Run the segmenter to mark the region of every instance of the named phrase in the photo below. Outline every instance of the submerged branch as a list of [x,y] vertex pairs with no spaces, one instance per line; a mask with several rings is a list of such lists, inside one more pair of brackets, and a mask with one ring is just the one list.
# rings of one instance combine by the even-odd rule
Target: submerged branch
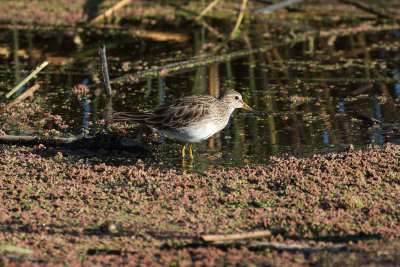
[[167,64],[159,67],[155,67],[145,70],[136,72],[136,73],[124,75],[120,77],[115,78],[110,81],[111,83],[126,80],[128,81],[133,78],[142,79],[159,76],[161,71],[167,71],[169,75],[174,73],[185,72],[189,71],[195,68],[231,60],[241,57],[256,53],[263,52],[267,51],[273,48],[275,48],[287,43],[296,42],[293,38],[290,42],[283,42],[271,44],[263,47],[251,49],[241,50],[221,55],[205,57],[194,59],[187,60],[179,62]]
[[344,244],[340,244],[329,246],[313,246],[294,244],[288,244],[277,242],[256,242],[248,245],[249,249],[260,249],[271,248],[279,250],[294,251],[299,251],[307,253],[312,253],[326,251],[333,252],[337,252],[346,248],[348,246]]

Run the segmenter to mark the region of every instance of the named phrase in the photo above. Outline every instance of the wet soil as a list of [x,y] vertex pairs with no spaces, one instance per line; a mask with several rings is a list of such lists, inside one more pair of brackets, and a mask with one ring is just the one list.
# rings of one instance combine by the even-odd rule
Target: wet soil
[[[299,158],[291,157],[273,157],[269,165],[200,172],[195,172],[185,169],[154,169],[134,160],[125,152],[88,151],[48,148],[42,145],[30,148],[4,146],[0,148],[1,223],[0,239],[2,244],[12,245],[15,250],[5,249],[1,252],[3,264],[12,265],[39,263],[72,265],[80,264],[185,265],[213,265],[250,264],[263,265],[310,264],[333,265],[337,264],[382,263],[394,264],[399,261],[400,213],[400,169],[399,165],[400,145],[388,145],[381,147],[373,147],[361,150]],[[328,248],[339,244],[344,246],[341,250],[316,252],[258,247],[251,243],[244,242],[213,245],[199,241],[203,234],[224,234],[246,232],[269,229],[273,235],[258,241],[278,242],[282,244]],[[117,165],[107,162],[107,158],[126,158]],[[23,254],[19,249],[28,249]]]
[[[132,265],[155,266],[224,265],[289,266],[398,265],[400,261],[400,148],[398,144],[397,73],[385,69],[395,70],[398,63],[398,43],[385,36],[397,36],[397,27],[372,37],[357,33],[367,31],[377,25],[395,25],[400,9],[397,1],[308,1],[270,15],[284,20],[277,22],[284,30],[273,30],[262,33],[266,39],[273,40],[276,33],[306,32],[317,27],[319,36],[326,39],[322,50],[330,51],[334,59],[323,57],[315,61],[292,62],[278,55],[290,54],[291,45],[266,53],[265,72],[273,75],[275,82],[268,90],[279,97],[289,113],[280,114],[278,128],[270,118],[246,118],[247,132],[242,121],[234,120],[213,146],[197,147],[201,168],[184,167],[174,159],[169,164],[161,165],[176,147],[156,136],[148,135],[142,140],[144,144],[155,148],[155,160],[161,164],[139,159],[136,153],[122,150],[106,149],[93,150],[52,147],[41,144],[29,146],[0,145],[0,265],[12,266],[57,265]],[[86,50],[79,50],[79,41],[71,37],[86,27],[89,20],[113,5],[117,1],[73,1],[0,1],[0,21],[17,37],[19,30],[62,27],[58,41],[76,45],[78,51],[74,58],[51,45],[55,38],[43,36],[51,53],[14,48],[14,55],[32,61],[21,65],[29,69],[45,57],[51,58],[57,71],[62,73],[68,65],[65,77],[55,75],[49,83],[69,84],[54,92],[59,97],[40,95],[20,104],[13,110],[3,111],[0,134],[38,134],[53,136],[85,134],[88,128],[80,129],[82,124],[91,124],[90,131],[102,129],[101,115],[90,121],[76,123],[77,114],[83,113],[75,100],[93,100],[86,96],[83,87],[72,87],[88,75],[68,75],[82,70],[81,65],[96,69],[83,59]],[[139,22],[142,28],[154,30],[163,25],[163,30],[182,20],[189,21],[202,10],[196,2],[149,5],[148,1],[136,3],[121,10],[104,25],[91,28],[85,36],[89,39],[101,32],[113,39],[112,29],[123,29]],[[239,3],[224,2],[208,15],[211,22],[217,20],[218,30],[229,33],[235,21]],[[205,234],[224,234],[248,232],[268,229],[272,235],[261,239],[212,244],[203,242],[201,236]],[[281,83],[292,78],[290,66],[295,64],[294,72],[300,73],[309,68],[318,70],[307,78],[320,79],[320,83]],[[189,51],[178,45],[185,36],[183,29],[173,40],[174,54],[166,59],[152,62],[156,65],[172,62]],[[142,108],[159,104],[163,90],[148,93],[144,85],[139,92]],[[121,54],[110,59],[115,62],[115,77],[126,73],[122,69],[141,64],[147,60],[121,63]],[[275,132],[284,131],[282,140],[297,140],[287,151],[276,149]],[[262,100],[263,107],[270,108],[269,93],[254,91],[249,85],[246,94]],[[321,126],[321,140],[313,141],[314,133],[307,135],[309,129],[320,124],[339,135],[327,135]],[[359,117],[339,113],[343,106],[361,108],[367,115]],[[19,66],[6,64],[0,70],[7,73],[0,84],[4,88],[12,83],[9,73]],[[262,148],[256,134],[268,126],[268,149]],[[134,102],[125,91],[115,101],[117,109]],[[354,19],[354,34],[348,34],[349,29],[337,28],[335,22],[345,20],[347,25]],[[359,72],[367,73],[360,82],[333,79],[346,73],[356,80]],[[113,125],[112,131],[128,135],[132,128],[126,125]],[[300,95],[298,90],[290,91],[294,84],[305,91],[311,87],[320,93]],[[221,156],[204,152],[219,146],[229,151]],[[313,57],[321,55],[303,44],[312,44],[307,39],[299,45]],[[383,114],[386,130],[374,118],[386,103]],[[8,46],[0,50],[2,58],[10,59],[13,53]],[[303,108],[304,124],[298,124],[297,116],[291,116]],[[250,1],[248,9],[261,8],[266,3]],[[331,45],[342,34],[350,37],[335,47]],[[243,161],[225,165],[232,158],[230,151]],[[350,88],[356,95],[340,92],[340,87]],[[64,105],[60,95],[73,95]],[[352,58],[343,60],[347,45]],[[53,110],[71,110],[63,117]],[[353,139],[344,139],[358,131],[364,132]],[[298,148],[308,141],[313,145],[304,150]],[[238,70],[242,69],[251,76],[251,69],[239,65]],[[380,55],[380,60],[365,60],[372,55]],[[316,145],[329,144],[329,149],[318,149]],[[151,46],[154,54],[161,53],[158,46]],[[249,56],[248,66],[254,66],[254,58]],[[256,18],[247,15],[244,25]],[[100,109],[86,113],[102,114],[104,110]],[[328,24],[318,23],[327,17],[331,20]],[[255,105],[260,103],[248,96],[248,101]],[[343,126],[350,127],[354,132],[343,131]],[[311,112],[319,108],[318,117]],[[88,50],[97,51],[97,45]],[[255,155],[257,161],[246,155]],[[372,87],[375,91],[366,96]],[[363,139],[369,142],[354,142]],[[174,81],[178,85],[181,77]],[[318,91],[322,83],[324,90]]]

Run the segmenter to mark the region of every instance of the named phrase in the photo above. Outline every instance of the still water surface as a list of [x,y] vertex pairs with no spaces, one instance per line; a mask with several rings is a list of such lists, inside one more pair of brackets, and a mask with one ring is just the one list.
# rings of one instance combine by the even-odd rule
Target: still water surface
[[[210,94],[216,96],[231,87],[242,93],[245,101],[256,110],[271,113],[258,118],[239,111],[235,112],[227,128],[207,140],[194,146],[195,158],[194,166],[200,169],[249,163],[265,163],[271,155],[279,156],[283,154],[300,155],[344,150],[349,144],[358,147],[370,144],[398,143],[400,138],[398,121],[400,117],[400,32],[395,30],[375,32],[361,32],[333,38],[320,38],[279,46],[244,56],[180,72],[140,80],[136,83],[125,82],[111,84],[116,93],[112,100],[113,111],[131,111],[151,108],[180,97],[195,94]],[[7,92],[35,67],[45,60],[52,62],[35,80],[44,82],[37,94],[46,98],[45,106],[52,115],[60,115],[70,126],[61,134],[79,135],[89,130],[92,123],[102,119],[106,102],[99,73],[98,46],[103,42],[106,46],[111,79],[143,69],[189,59],[199,56],[208,43],[200,29],[185,35],[188,41],[175,40],[159,41],[150,38],[133,36],[127,32],[110,30],[97,30],[39,31],[5,28],[0,33],[0,92]],[[157,144],[149,144],[146,136],[151,135],[151,130],[141,126],[133,129],[127,134],[155,151],[154,158],[146,160],[151,164],[175,165],[180,163],[179,144],[162,136]],[[250,38],[244,43],[237,42],[228,48],[228,52],[249,49],[266,45],[257,38]],[[89,94],[79,97],[72,91],[73,85],[84,84],[89,87]],[[360,116],[378,119],[382,124],[371,125],[360,119]],[[15,130],[6,133],[13,134],[22,132]],[[36,129],[38,135],[42,129]]]

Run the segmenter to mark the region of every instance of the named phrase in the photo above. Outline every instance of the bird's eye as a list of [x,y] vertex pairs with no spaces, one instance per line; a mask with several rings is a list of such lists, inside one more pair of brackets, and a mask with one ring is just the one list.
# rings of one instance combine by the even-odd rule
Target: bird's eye
[[235,99],[238,100],[239,98],[239,96],[235,96]]

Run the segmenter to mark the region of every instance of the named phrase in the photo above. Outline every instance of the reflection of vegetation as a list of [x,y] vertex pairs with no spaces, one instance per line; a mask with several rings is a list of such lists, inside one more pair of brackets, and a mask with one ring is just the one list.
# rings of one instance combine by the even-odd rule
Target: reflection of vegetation
[[14,73],[15,79],[15,83],[19,82],[20,80],[20,72],[19,57],[18,53],[19,49],[18,33],[18,29],[14,29],[12,30],[13,38],[13,46],[14,64],[15,69]]
[[[21,74],[18,70],[37,63],[40,52],[45,58],[49,57],[58,64],[51,64],[40,78],[46,80],[43,94],[49,91],[51,112],[64,115],[78,126],[82,118],[80,105],[75,105],[73,109],[61,108],[57,104],[66,98],[71,106],[76,102],[70,92],[71,87],[87,78],[91,78],[90,88],[100,88],[97,82],[98,69],[96,52],[99,38],[106,43],[109,52],[110,74],[115,78],[113,86],[119,91],[112,104],[118,110],[147,108],[185,94],[204,94],[214,85],[222,89],[235,88],[242,92],[246,101],[260,111],[275,111],[278,115],[257,119],[248,117],[244,123],[241,119],[233,120],[231,130],[226,134],[233,137],[228,143],[216,135],[213,146],[218,147],[225,142],[233,147],[235,158],[249,151],[258,155],[265,155],[265,147],[269,153],[276,154],[284,147],[297,147],[299,152],[321,145],[321,132],[338,135],[340,131],[331,131],[348,127],[344,118],[336,118],[339,103],[343,114],[358,112],[362,107],[367,113],[374,114],[374,107],[363,108],[366,102],[374,103],[373,91],[382,95],[381,100],[387,106],[391,105],[392,114],[396,114],[392,87],[396,82],[394,77],[397,60],[391,54],[396,53],[397,43],[390,34],[397,26],[385,25],[370,25],[353,20],[350,27],[330,28],[318,31],[312,17],[307,23],[307,28],[290,29],[290,23],[271,24],[272,16],[251,20],[251,25],[246,23],[237,39],[228,43],[221,42],[204,26],[193,26],[193,39],[174,45],[146,38],[132,38],[131,28],[97,30],[101,37],[94,37],[94,30],[65,32],[57,31],[58,40],[47,33],[32,40],[35,32],[22,30],[10,32],[13,39],[13,45],[0,45],[6,48],[4,55],[13,55],[13,62],[8,56],[1,59],[4,67],[11,61],[15,66],[14,74]],[[92,113],[91,118],[102,119],[102,90],[90,90],[88,98]],[[73,58],[56,57],[58,43],[72,43],[78,33],[82,43],[71,46],[71,51],[63,51],[64,56],[73,54]],[[207,14],[202,19],[226,35],[232,25],[210,20],[214,13]],[[209,83],[210,73],[216,74],[217,83]],[[217,54],[210,53],[217,44],[222,50]],[[150,33],[152,26],[149,25],[140,25]],[[133,76],[143,78],[139,83],[134,79],[126,79]],[[63,84],[61,88],[54,90],[54,84]],[[292,29],[293,37],[284,37]],[[363,89],[364,84],[371,84],[371,88]],[[272,36],[283,36],[278,42]],[[341,137],[330,137],[340,143]],[[42,43],[49,43],[46,48],[40,47]],[[27,36],[27,46],[24,40],[22,36]],[[382,51],[388,54],[381,58]],[[358,141],[368,139],[357,137]],[[155,19],[157,25],[161,20]],[[138,73],[133,71],[142,68]],[[0,33],[6,39],[6,34]]]

